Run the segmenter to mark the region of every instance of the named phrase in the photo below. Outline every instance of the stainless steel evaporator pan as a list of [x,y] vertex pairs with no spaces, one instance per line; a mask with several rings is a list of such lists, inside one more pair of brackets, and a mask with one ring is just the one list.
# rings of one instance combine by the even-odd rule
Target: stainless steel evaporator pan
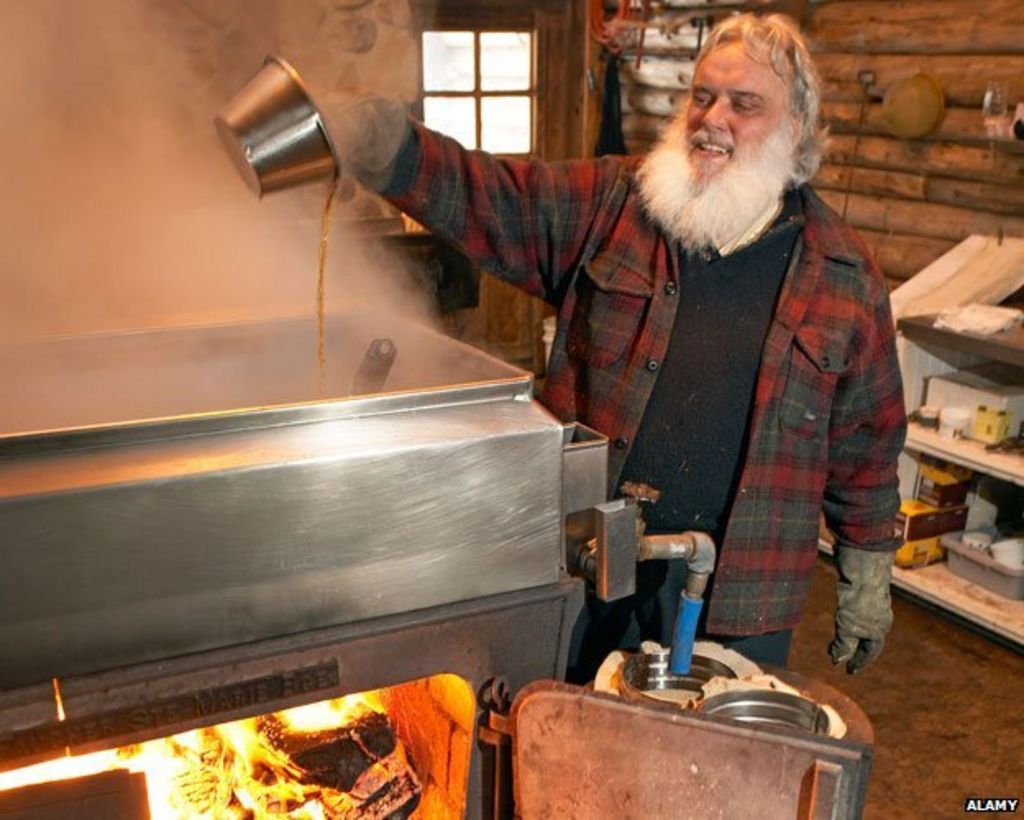
[[[58,340],[0,353],[5,373],[18,365],[25,378],[0,388],[6,433],[0,441],[0,689],[349,622],[550,584],[562,578],[563,426],[532,398],[532,376],[448,338],[414,326],[355,314],[328,321],[328,395],[316,398],[316,332],[313,320],[261,322]],[[391,339],[397,351],[383,393],[349,396],[363,352],[377,338]]]

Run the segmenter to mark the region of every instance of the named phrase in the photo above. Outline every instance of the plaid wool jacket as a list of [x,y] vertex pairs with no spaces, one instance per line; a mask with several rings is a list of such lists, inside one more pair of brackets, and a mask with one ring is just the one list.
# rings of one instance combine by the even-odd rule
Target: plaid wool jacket
[[[894,525],[899,506],[896,465],[904,441],[906,421],[887,290],[882,275],[853,231],[806,186],[800,189],[805,220],[762,351],[744,465],[717,562],[708,608],[709,634],[754,635],[795,626],[800,616],[816,558],[820,512],[841,544],[869,550],[895,550]],[[614,491],[667,351],[679,299],[685,299],[677,274],[681,248],[648,217],[638,196],[637,158],[612,157],[556,163],[512,161],[462,149],[456,142],[414,123],[383,195],[440,236],[461,248],[478,266],[556,306],[558,321],[542,401],[563,421],[579,420],[610,438],[610,491]]]

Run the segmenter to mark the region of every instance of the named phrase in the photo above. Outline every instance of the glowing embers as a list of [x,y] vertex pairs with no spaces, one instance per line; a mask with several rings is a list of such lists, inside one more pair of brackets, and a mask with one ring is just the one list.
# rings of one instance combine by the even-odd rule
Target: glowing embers
[[385,689],[318,703],[98,753],[62,758],[0,775],[0,791],[116,770],[145,774],[150,816],[156,820],[207,818],[251,820],[408,817],[418,806],[417,818],[461,816],[464,811],[475,706],[470,686],[455,676],[441,675]]

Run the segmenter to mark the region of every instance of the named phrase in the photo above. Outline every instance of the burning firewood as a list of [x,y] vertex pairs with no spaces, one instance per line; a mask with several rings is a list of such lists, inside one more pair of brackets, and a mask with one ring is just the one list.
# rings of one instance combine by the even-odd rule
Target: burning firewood
[[259,732],[274,749],[288,756],[300,771],[298,777],[301,784],[321,786],[323,790],[318,796],[329,816],[337,819],[357,818],[403,820],[418,806],[422,785],[401,751],[386,715],[368,710],[342,727],[307,732],[297,731],[273,716],[260,719]]
[[[82,766],[75,771],[90,781],[81,788],[108,788],[96,772],[130,768],[144,775],[141,801],[155,806],[154,816],[190,819],[199,817],[238,820],[356,820],[405,820],[419,805],[422,786],[387,718],[364,694],[305,706],[261,718],[249,718],[81,757]],[[61,781],[68,785],[52,785],[15,795],[15,801],[64,799],[64,791],[78,789],[76,783]],[[0,815],[12,804],[0,798]],[[29,779],[26,787],[33,790],[35,783]],[[112,801],[122,798],[112,792]]]
[[414,772],[402,755],[396,751],[388,756],[366,771],[350,792],[350,796],[358,803],[357,813],[350,816],[374,820],[405,820],[418,806],[422,787]]

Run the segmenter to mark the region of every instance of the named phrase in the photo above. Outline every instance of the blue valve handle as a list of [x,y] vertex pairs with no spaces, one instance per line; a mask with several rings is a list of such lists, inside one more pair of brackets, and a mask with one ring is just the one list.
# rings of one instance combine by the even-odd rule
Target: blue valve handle
[[670,672],[676,675],[687,675],[690,670],[698,619],[703,607],[703,599],[689,597],[684,592],[680,597],[680,601],[676,616],[669,662]]

